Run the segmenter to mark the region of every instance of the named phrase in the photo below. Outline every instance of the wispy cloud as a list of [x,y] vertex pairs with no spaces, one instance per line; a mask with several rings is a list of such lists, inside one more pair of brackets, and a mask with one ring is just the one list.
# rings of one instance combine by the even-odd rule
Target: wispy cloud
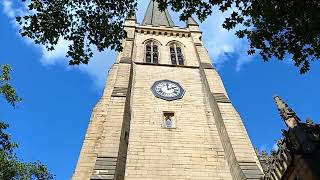
[[231,60],[236,60],[236,68],[235,66],[236,71],[240,71],[244,64],[251,62],[255,57],[247,55],[247,50],[249,46],[247,40],[243,39],[239,39],[235,34],[234,36],[235,30],[228,31],[221,26],[225,19],[230,13],[222,13],[214,7],[214,13],[209,17],[208,17],[206,21],[201,24],[201,28],[203,32],[204,41],[211,57],[213,59],[213,63],[218,67],[222,67],[225,62]]
[[[219,67],[223,66],[224,63],[236,57],[236,71],[240,71],[243,65],[252,61],[254,57],[246,55],[248,44],[246,40],[242,40],[236,37],[233,31],[230,32],[222,28],[221,25],[227,15],[215,10],[215,13],[211,16],[201,25],[204,35],[204,41],[215,64]],[[89,64],[90,65],[84,65],[72,67],[68,66],[68,61],[65,56],[67,52],[70,42],[64,40],[60,40],[53,51],[48,51],[43,45],[35,45],[33,41],[27,38],[23,38],[26,43],[40,50],[42,55],[40,61],[43,66],[51,66],[57,64],[61,64],[65,65],[66,69],[75,68],[86,73],[93,78],[96,86],[100,89],[103,87],[108,69],[115,60],[116,53],[110,50],[106,50],[103,52],[94,51],[94,56]],[[26,10],[25,11],[26,6],[23,5],[16,7],[12,0],[2,0],[2,7],[4,12],[11,20],[14,27],[18,30],[19,26],[15,21],[15,16],[25,14]],[[144,13],[150,0],[138,0],[138,7],[137,16],[140,23],[143,18]],[[178,13],[172,13],[177,24],[182,25],[185,23],[178,23]]]
[[56,45],[55,50],[51,51],[49,51],[43,46],[41,46],[42,54],[42,58],[40,59],[41,63],[45,66],[49,66],[57,64],[62,64],[66,67],[67,71],[69,69],[76,69],[84,72],[90,76],[93,79],[95,87],[99,90],[103,88],[107,77],[107,73],[111,66],[115,61],[116,56],[116,52],[113,51],[109,49],[103,50],[105,51],[100,52],[93,47],[91,47],[93,50],[93,56],[88,64],[82,64],[78,66],[77,65],[73,66],[69,66],[68,64],[68,60],[66,57],[67,51],[70,44],[70,42],[65,40],[59,40],[58,44]]
[[[228,31],[222,27],[222,23],[223,23],[226,17],[228,17],[231,12],[222,13],[214,7],[214,12],[211,16],[207,18],[208,19],[199,26],[203,32],[203,39],[206,46],[212,59],[214,64],[219,68],[223,67],[224,63],[231,60],[235,60],[236,62],[235,70],[240,71],[245,64],[252,62],[255,56],[251,56],[247,55],[247,50],[249,46],[247,39],[240,39],[234,35],[235,30]],[[138,12],[137,16],[140,21],[143,19],[144,13],[150,0],[138,0]],[[170,12],[176,24],[180,26],[185,26],[185,22],[179,22],[179,13]]]
[[70,42],[66,40],[60,39],[55,47],[55,50],[51,51],[49,51],[44,47],[46,46],[41,46],[42,56],[41,60],[40,60],[43,65],[53,65],[57,63],[62,63],[66,64],[67,63],[66,56],[68,50],[68,46],[71,44]]
[[94,56],[90,61],[91,62],[87,65],[82,65],[78,68],[82,71],[86,73],[91,77],[92,77],[94,81],[95,87],[98,87],[99,89],[104,87],[107,76],[108,73],[107,73],[111,66],[114,62],[116,58],[116,52],[115,52],[108,49],[99,53],[97,50],[93,50]]
[[4,13],[10,18],[15,18],[16,14],[16,10],[14,8],[13,10],[13,5],[11,0],[3,0],[2,3]]
[[[98,52],[97,50],[94,50],[94,56],[88,65],[72,66],[68,66],[68,60],[66,57],[67,52],[70,42],[62,39],[59,40],[53,51],[49,51],[42,45],[36,45],[31,39],[27,38],[22,38],[26,43],[34,48],[39,49],[42,55],[40,59],[41,64],[45,66],[50,66],[58,64],[65,66],[66,70],[73,69],[77,69],[87,74],[92,78],[94,82],[95,88],[99,90],[103,88],[106,78],[108,69],[109,69],[115,60],[115,52],[108,49],[102,52]],[[3,11],[7,17],[9,17],[12,24],[14,28],[18,30],[20,28],[18,24],[15,20],[15,16],[26,14],[26,6],[20,4],[20,6],[16,7],[12,0],[3,0],[1,1]]]

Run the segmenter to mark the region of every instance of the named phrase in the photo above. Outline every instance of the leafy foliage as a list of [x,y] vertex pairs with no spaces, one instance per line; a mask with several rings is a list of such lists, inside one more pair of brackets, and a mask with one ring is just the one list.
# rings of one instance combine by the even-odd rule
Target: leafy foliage
[[11,141],[11,137],[5,131],[9,126],[3,122],[0,121],[0,179],[3,180],[13,180],[17,179],[22,180],[48,180],[53,179],[53,175],[51,174],[50,173],[46,166],[40,163],[41,162],[25,163],[20,161],[13,152],[14,149],[17,148],[17,144],[12,142]]
[[14,88],[10,85],[9,80],[10,82],[11,78],[10,74],[11,68],[9,65],[5,64],[0,66],[0,95],[3,95],[9,104],[10,104],[15,107],[17,102],[20,102],[21,100],[21,99],[17,94]]
[[44,0],[32,0],[28,6],[30,11],[35,13],[21,17],[17,17],[17,21],[22,25],[21,34],[35,40],[36,43],[46,45],[48,50],[54,50],[54,45],[56,45],[60,39],[72,41],[66,56],[71,58],[69,65],[82,64],[80,63],[87,64],[92,56],[92,51],[89,45],[95,45],[99,51],[101,51],[108,47],[119,51],[122,49],[121,44],[121,40],[127,35],[122,29],[124,18],[128,15],[132,15],[136,7],[136,3],[135,0],[56,0],[52,1]]
[[[11,136],[4,131],[10,126],[2,121],[0,121],[0,179],[3,180],[49,180],[53,179],[53,175],[49,171],[47,167],[39,162],[26,163],[19,160],[13,150],[19,146],[17,144],[11,141]],[[15,89],[8,83],[11,79],[10,72],[11,72],[11,68],[8,64],[0,66],[1,73],[0,76],[0,94],[3,94],[8,103],[15,107],[17,102],[21,102],[21,98],[17,96]]]
[[[243,23],[246,28],[237,32],[238,37],[247,37],[250,43],[250,48],[248,52],[250,54],[255,53],[257,50],[265,62],[274,57],[282,61],[285,57],[289,53],[296,66],[300,68],[300,73],[306,73],[310,68],[310,61],[320,60],[320,2],[313,0],[253,0],[248,8],[241,11],[241,13],[236,16],[235,19],[242,16],[246,16],[250,17]],[[235,27],[228,24],[234,24],[236,20],[232,19],[224,23],[225,28],[229,29]]]
[[182,10],[181,19],[185,20],[194,13],[202,22],[206,17],[212,13],[212,6],[218,6],[220,11],[224,12],[228,11],[232,11],[231,15],[223,22],[223,27],[228,30],[235,28],[238,25],[245,27],[235,33],[240,38],[246,37],[249,41],[250,47],[247,54],[253,54],[258,52],[265,62],[272,58],[276,58],[280,60],[284,60],[286,56],[291,57],[294,62],[295,66],[300,67],[300,73],[306,73],[310,68],[310,61],[320,60],[320,2],[313,0],[211,0],[207,1],[197,0],[182,0],[178,1],[172,0],[156,0],[160,2],[160,6],[163,10],[168,4],[172,5],[172,10],[177,11]]
[[[273,58],[281,60],[285,59],[286,55],[290,56],[302,74],[306,72],[310,69],[310,62],[320,59],[320,2],[313,0],[210,0],[206,1],[200,0],[157,0],[162,11],[170,5],[172,10],[181,12],[180,20],[185,20],[192,15],[195,14],[200,21],[204,21],[212,12],[214,5],[222,12],[232,12],[230,16],[226,18],[223,27],[229,30],[234,28],[238,25],[244,27],[235,33],[240,38],[247,37],[250,47],[247,54],[259,53],[265,62]],[[132,14],[136,7],[136,0],[108,0],[104,1],[98,0],[57,0],[53,1],[41,0],[31,0],[29,8],[33,14],[17,18],[17,21],[22,25],[21,34],[35,40],[36,43],[42,44],[46,45],[49,50],[53,50],[59,39],[63,39],[73,42],[69,47],[67,56],[71,58],[70,64],[78,64],[82,63],[87,64],[92,54],[90,45],[94,45],[101,51],[106,48],[111,47],[112,49],[121,50],[121,39],[125,38],[126,34],[122,28],[125,17]]]

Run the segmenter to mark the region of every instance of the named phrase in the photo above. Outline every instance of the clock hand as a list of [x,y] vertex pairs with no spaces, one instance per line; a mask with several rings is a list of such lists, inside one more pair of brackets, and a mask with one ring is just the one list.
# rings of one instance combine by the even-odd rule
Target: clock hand
[[168,90],[177,88],[174,86],[172,88],[172,85],[170,89],[169,87]]

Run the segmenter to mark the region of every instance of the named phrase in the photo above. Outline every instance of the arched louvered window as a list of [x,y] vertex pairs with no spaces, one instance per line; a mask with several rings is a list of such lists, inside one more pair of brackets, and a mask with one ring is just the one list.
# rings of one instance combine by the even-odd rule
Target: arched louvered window
[[147,42],[146,43],[146,49],[145,60],[147,63],[151,63],[158,64],[159,60],[159,54],[158,43],[155,41],[149,41]]
[[184,57],[182,53],[182,49],[181,46],[176,43],[172,43],[170,46],[170,55],[172,64],[177,65],[175,64],[180,65],[184,65]]

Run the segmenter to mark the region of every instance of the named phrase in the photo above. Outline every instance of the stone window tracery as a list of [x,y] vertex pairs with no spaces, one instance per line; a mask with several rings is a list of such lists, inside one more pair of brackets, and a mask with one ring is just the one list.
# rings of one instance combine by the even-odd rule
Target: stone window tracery
[[147,41],[145,47],[145,52],[146,50],[145,57],[145,62],[150,63],[158,64],[159,62],[159,45],[156,41],[150,40],[151,41]]
[[182,49],[180,45],[176,43],[172,43],[171,45],[170,43],[170,51],[171,63],[175,65],[183,65],[185,64],[184,59],[183,52],[182,54]]

